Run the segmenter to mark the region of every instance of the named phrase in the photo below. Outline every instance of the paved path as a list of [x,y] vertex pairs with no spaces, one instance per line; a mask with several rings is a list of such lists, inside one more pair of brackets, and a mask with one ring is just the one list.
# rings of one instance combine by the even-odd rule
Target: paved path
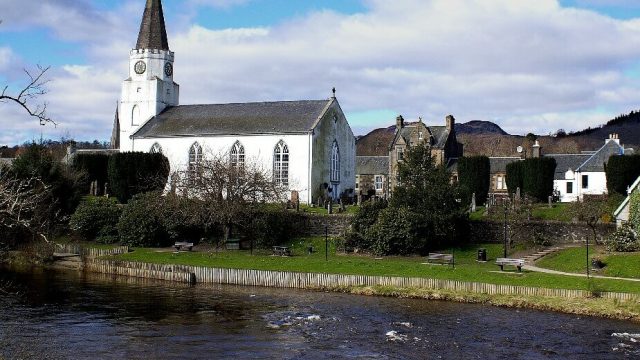
[[[535,272],[540,272],[545,273],[562,275],[580,277],[586,277],[586,274],[564,272],[547,269],[529,265],[524,265],[523,269]],[[605,279],[622,280],[640,282],[640,279],[636,278],[625,278],[613,277],[597,275],[592,275],[589,277],[596,278]]]

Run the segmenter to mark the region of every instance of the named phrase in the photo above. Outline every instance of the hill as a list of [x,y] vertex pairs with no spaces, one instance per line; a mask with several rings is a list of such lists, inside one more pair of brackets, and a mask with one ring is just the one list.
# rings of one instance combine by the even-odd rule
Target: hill
[[487,134],[510,135],[501,128],[501,127],[494,123],[489,121],[474,120],[469,122],[456,124],[456,134]]

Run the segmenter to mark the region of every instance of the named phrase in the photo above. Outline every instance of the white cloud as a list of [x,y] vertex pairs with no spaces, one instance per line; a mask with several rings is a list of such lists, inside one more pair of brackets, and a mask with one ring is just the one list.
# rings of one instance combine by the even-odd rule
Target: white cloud
[[[368,123],[361,114],[398,112],[409,118],[423,117],[427,123],[441,123],[447,114],[454,114],[459,122],[479,119],[496,121],[507,130],[517,133],[533,131],[545,133],[561,128],[574,130],[596,125],[615,115],[637,108],[640,85],[624,73],[640,59],[640,20],[616,20],[591,11],[560,7],[556,0],[395,0],[366,0],[366,13],[346,15],[328,11],[316,12],[266,28],[214,30],[195,25],[173,32],[169,23],[171,48],[176,52],[175,76],[181,87],[181,104],[328,98],[332,87],[336,86],[341,104],[346,112],[360,114],[352,127],[360,129],[381,125],[379,117]],[[142,6],[127,3],[127,15],[111,14],[94,23],[91,17],[59,32],[87,31],[84,36],[92,41],[88,44],[89,67],[68,66],[55,73],[50,96],[50,108],[73,135],[83,139],[108,138],[121,81],[127,76],[128,50],[135,41]],[[237,1],[219,1],[192,0],[201,5],[223,6]],[[108,34],[113,22],[121,25],[121,30]]]

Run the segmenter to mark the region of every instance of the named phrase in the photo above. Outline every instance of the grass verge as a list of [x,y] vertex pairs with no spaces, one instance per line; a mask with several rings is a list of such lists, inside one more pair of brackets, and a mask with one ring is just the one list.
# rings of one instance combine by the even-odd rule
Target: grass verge
[[[640,252],[632,253],[613,253],[607,252],[603,247],[599,246],[590,248],[589,260],[597,256],[606,266],[594,274],[607,276],[631,278],[640,278]],[[537,262],[537,266],[559,271],[575,273],[585,273],[587,264],[586,247],[581,247],[565,249],[547,256]]]
[[[290,257],[281,257],[271,256],[271,251],[257,251],[252,255],[247,251],[198,251],[175,253],[171,250],[145,249],[136,249],[132,252],[117,256],[116,259],[162,264],[175,264],[207,267],[304,272],[383,276],[416,277],[535,287],[640,293],[640,284],[628,281],[600,279],[590,279],[525,271],[519,274],[514,270],[500,272],[494,262],[496,257],[501,257],[502,249],[501,245],[496,244],[476,245],[463,248],[446,250],[455,254],[456,264],[455,268],[444,265],[424,265],[425,257],[392,257],[376,258],[372,256],[337,254],[334,241],[330,240],[328,262],[325,258],[325,246],[323,238],[314,237],[297,240],[291,244],[294,256]],[[475,261],[478,247],[484,247],[488,250],[489,263],[480,263]],[[314,253],[308,254],[305,250],[310,246],[314,246]]]

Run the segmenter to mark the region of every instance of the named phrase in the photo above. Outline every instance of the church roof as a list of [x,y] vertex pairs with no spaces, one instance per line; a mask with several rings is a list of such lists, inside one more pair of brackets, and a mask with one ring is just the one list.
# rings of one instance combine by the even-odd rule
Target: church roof
[[161,0],[147,0],[137,42],[136,49],[142,49],[169,50],[168,40],[165,25]]
[[134,138],[175,137],[218,135],[267,134],[306,133],[311,131],[334,99],[318,100],[244,103],[197,105],[185,105],[169,107],[142,126],[133,136]]

